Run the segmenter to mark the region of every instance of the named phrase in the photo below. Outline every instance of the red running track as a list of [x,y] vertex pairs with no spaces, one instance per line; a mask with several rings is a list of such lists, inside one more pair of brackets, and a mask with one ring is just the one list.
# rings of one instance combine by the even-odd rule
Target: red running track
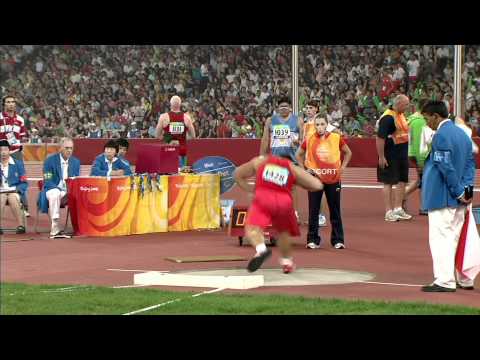
[[[480,281],[476,281],[476,291],[459,290],[455,293],[422,293],[419,286],[432,281],[432,265],[428,244],[428,226],[426,217],[415,216],[410,222],[386,223],[383,219],[384,214],[381,190],[376,188],[347,188],[342,189],[342,209],[347,250],[334,250],[329,243],[330,226],[321,230],[322,248],[318,250],[305,249],[306,226],[301,227],[302,237],[295,239],[295,261],[299,267],[331,268],[375,273],[374,283],[291,287],[266,287],[244,291],[248,293],[271,293],[294,294],[313,297],[405,301],[423,301],[434,303],[457,304],[480,307]],[[196,263],[183,264],[166,261],[166,257],[176,256],[239,255],[248,258],[255,252],[248,246],[239,247],[237,238],[229,238],[223,230],[139,235],[114,238],[97,238],[77,237],[66,240],[52,240],[48,238],[49,225],[47,215],[40,215],[40,234],[32,234],[37,190],[33,185],[29,197],[32,216],[28,221],[30,231],[24,235],[3,235],[1,245],[1,281],[41,284],[89,284],[111,286],[132,285],[134,271],[112,271],[106,269],[123,269],[177,271],[182,270],[232,268],[245,268],[246,262]],[[345,175],[344,184],[378,185],[374,179],[375,169],[349,169]],[[305,221],[307,214],[307,199],[305,191],[300,191],[300,216]],[[237,187],[223,196],[245,203],[245,196]],[[274,256],[265,264],[265,268],[278,268],[278,249],[274,248]],[[418,210],[418,200],[415,194],[409,204],[412,213],[416,214]],[[201,291],[197,288],[161,287],[170,290],[184,290]],[[11,214],[6,213],[7,224],[13,222]],[[33,175],[33,170],[29,166],[27,171]],[[240,291],[227,290],[233,293]]]

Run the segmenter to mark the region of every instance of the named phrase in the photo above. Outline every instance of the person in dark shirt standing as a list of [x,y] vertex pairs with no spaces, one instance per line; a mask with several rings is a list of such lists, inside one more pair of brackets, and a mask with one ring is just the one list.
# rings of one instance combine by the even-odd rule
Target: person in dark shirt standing
[[385,217],[385,221],[394,222],[401,220],[409,220],[413,217],[406,213],[402,206],[402,202],[405,191],[405,187],[408,182],[409,161],[408,158],[408,136],[409,130],[407,121],[404,115],[405,111],[409,105],[409,98],[402,94],[395,96],[392,107],[386,110],[378,121],[378,130],[376,140],[376,145],[378,157],[377,177],[378,181],[384,184],[383,193],[386,212]]

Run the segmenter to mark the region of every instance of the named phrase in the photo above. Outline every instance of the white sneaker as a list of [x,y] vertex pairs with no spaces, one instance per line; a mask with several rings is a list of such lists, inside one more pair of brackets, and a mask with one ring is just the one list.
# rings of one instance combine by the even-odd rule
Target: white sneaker
[[320,247],[320,245],[318,245],[313,242],[308,242],[306,246],[306,248],[311,249],[319,249]]
[[345,249],[345,245],[342,243],[336,243],[334,246],[335,249]]
[[60,233],[59,223],[58,219],[54,219],[53,221],[52,219],[52,223],[50,235],[53,236],[54,236]]
[[412,219],[412,215],[407,214],[403,208],[399,208],[401,209],[394,210],[393,212],[396,217],[400,220],[408,220]]
[[385,221],[391,222],[395,222],[399,220],[399,219],[392,210],[390,210],[386,212],[385,217]]
[[24,213],[25,217],[30,217],[30,213],[26,210],[24,210]]
[[325,215],[321,214],[319,214],[319,226],[326,226],[326,224],[327,220]]

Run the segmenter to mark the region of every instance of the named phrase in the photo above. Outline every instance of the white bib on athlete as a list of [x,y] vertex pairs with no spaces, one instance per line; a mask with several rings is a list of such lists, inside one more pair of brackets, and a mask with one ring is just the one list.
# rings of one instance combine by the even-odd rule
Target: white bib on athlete
[[289,170],[283,167],[275,165],[269,164],[267,164],[264,169],[262,175],[263,180],[280,186],[285,186],[287,183],[289,174]]
[[185,128],[185,127],[184,123],[178,122],[170,122],[169,125],[169,132],[174,135],[178,135],[183,133]]

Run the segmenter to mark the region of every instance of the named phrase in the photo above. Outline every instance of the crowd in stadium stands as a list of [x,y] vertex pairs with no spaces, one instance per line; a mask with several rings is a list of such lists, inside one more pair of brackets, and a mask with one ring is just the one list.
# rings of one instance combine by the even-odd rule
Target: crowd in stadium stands
[[[197,137],[260,137],[265,119],[275,111],[275,99],[284,94],[291,95],[291,47],[287,45],[252,45],[230,46],[208,45],[134,45],[1,45],[0,89],[2,94],[13,94],[17,97],[18,111],[26,120],[28,130],[37,129],[41,140],[55,142],[62,136],[81,137],[122,137],[130,133],[137,137],[154,137],[156,123],[160,114],[168,110],[170,96],[177,94],[183,99],[185,108],[194,117]],[[399,93],[406,93],[414,102],[421,97],[442,99],[453,112],[453,45],[301,45],[299,49],[299,109],[303,109],[309,99],[318,99],[329,120],[338,123],[342,131],[350,136],[372,136],[375,122],[393,97]],[[479,124],[480,106],[480,47],[467,45],[465,55],[466,119],[476,131]]]

